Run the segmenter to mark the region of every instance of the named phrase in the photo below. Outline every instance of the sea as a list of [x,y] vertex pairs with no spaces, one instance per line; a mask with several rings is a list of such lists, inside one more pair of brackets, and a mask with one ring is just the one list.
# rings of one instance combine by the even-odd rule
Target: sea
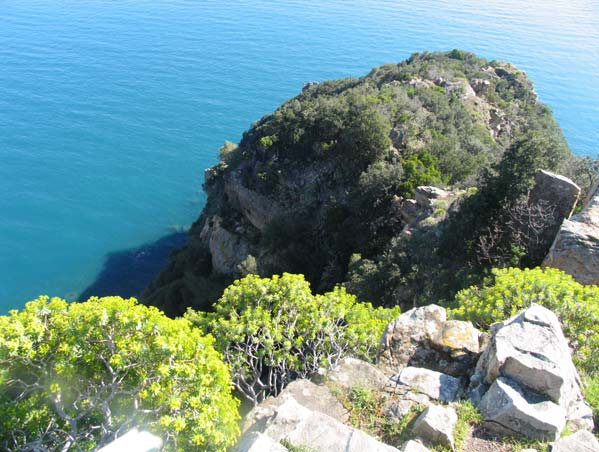
[[511,61],[530,76],[542,101],[551,107],[574,153],[595,156],[599,151],[599,1],[595,0],[300,0],[0,0],[0,314],[23,307],[26,302],[42,294],[80,301],[92,295],[137,295],[167,261],[168,252],[185,244],[185,230],[198,216],[206,199],[202,187],[204,169],[217,161],[217,151],[225,139],[237,142],[252,123],[301,90],[304,83],[366,74],[374,66],[403,60],[414,52],[463,48],[486,58]]

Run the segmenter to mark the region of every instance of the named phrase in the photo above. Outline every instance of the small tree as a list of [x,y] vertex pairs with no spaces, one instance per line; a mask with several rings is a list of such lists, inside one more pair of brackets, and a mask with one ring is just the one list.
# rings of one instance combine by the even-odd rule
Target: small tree
[[309,284],[302,275],[285,274],[266,279],[251,275],[237,281],[226,289],[221,298],[214,306],[215,313],[188,312],[187,317],[215,336],[217,348],[223,352],[226,362],[231,366],[232,378],[237,389],[256,405],[270,395],[277,395],[287,384],[295,379],[305,377],[321,368],[334,365],[341,357],[349,355],[372,360],[385,325],[399,314],[399,309],[375,309],[368,303],[357,303],[354,296],[339,287],[323,295],[312,295]]
[[43,450],[70,451],[95,450],[135,426],[140,426],[162,436],[165,444],[164,450],[192,450],[223,451],[235,442],[238,432],[237,401],[232,398],[228,369],[212,346],[213,339],[205,336],[185,319],[171,320],[158,310],[140,305],[133,299],[124,300],[118,297],[92,298],[87,302],[70,304],[59,298],[42,297],[28,303],[23,311],[11,311],[10,315],[0,317],[0,447],[4,451]]

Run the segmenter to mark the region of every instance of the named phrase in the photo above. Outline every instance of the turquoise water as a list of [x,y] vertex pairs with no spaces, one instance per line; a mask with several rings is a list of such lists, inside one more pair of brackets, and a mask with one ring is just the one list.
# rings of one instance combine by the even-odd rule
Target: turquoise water
[[402,60],[414,51],[464,48],[486,57],[512,61],[531,76],[542,100],[551,106],[575,153],[595,155],[599,148],[599,2],[588,0],[407,1],[163,0],[0,0],[0,313],[44,293],[75,299],[95,281],[109,257],[128,257],[112,270],[102,291],[111,293],[133,277],[126,271],[155,248],[143,247],[189,224],[197,217],[205,199],[201,189],[204,168],[216,162],[216,150],[225,139],[237,141],[249,124],[298,92],[305,82],[365,74],[373,66]]

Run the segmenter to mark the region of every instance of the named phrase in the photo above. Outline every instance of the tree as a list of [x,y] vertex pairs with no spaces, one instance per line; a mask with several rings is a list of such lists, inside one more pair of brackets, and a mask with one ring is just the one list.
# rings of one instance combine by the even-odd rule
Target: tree
[[8,451],[36,450],[95,450],[135,426],[141,426],[161,436],[165,442],[164,450],[192,450],[223,451],[235,442],[238,432],[237,402],[232,396],[228,369],[212,346],[213,339],[205,336],[185,319],[169,319],[157,309],[139,305],[135,300],[116,297],[92,298],[86,302],[69,304],[60,298],[41,297],[26,304],[25,310],[0,317],[0,415],[3,427],[0,431],[0,449]]
[[375,309],[368,303],[358,303],[353,295],[349,294],[341,287],[323,295],[313,295],[307,282],[302,275],[284,274],[270,278],[262,278],[252,275],[236,281],[224,291],[223,295],[214,305],[214,313],[189,311],[186,317],[216,337],[216,346],[224,355],[226,362],[230,365],[234,384],[245,397],[257,404],[270,395],[277,395],[290,381],[308,376],[320,368],[332,366],[343,356],[354,356],[365,359],[372,359],[385,326],[389,321],[399,315],[399,309]]

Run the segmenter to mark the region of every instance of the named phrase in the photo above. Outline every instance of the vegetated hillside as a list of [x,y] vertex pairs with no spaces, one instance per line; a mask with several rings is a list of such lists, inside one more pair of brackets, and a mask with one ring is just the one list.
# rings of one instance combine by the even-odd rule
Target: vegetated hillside
[[[573,158],[549,108],[538,100],[531,82],[524,73],[508,63],[485,60],[456,49],[446,53],[416,53],[406,61],[374,68],[366,77],[307,84],[300,94],[251,126],[237,146],[228,142],[220,149],[220,163],[206,171],[204,186],[209,196],[203,212],[191,229],[187,246],[174,254],[170,263],[144,293],[144,302],[158,306],[174,316],[189,307],[208,308],[232,279],[252,272],[267,275],[288,272],[304,274],[318,292],[343,282],[362,299],[385,304],[429,303],[448,296],[480,275],[485,265],[536,264],[525,243],[512,246],[510,234],[496,241],[497,250],[485,248],[485,259],[480,259],[479,244],[484,234],[502,221],[502,208],[516,205],[529,190],[534,172],[540,168],[582,175],[585,165]],[[434,220],[401,235],[408,221],[401,211],[420,185],[446,186],[458,191],[475,185],[469,198],[452,206],[447,216],[448,205],[436,209]]]

